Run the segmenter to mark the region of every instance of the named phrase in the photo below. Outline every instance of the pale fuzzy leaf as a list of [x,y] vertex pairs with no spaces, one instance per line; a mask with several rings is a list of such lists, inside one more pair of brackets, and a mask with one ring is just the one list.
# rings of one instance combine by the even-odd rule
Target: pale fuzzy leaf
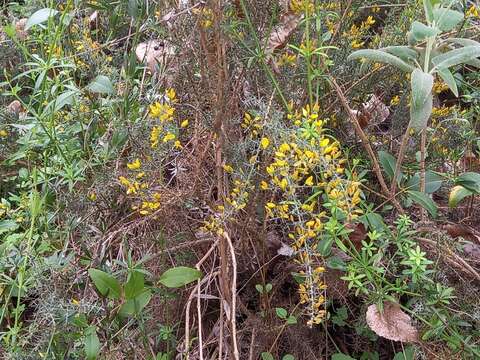
[[398,68],[404,71],[412,72],[415,68],[398,57],[384,51],[379,50],[365,49],[361,49],[363,50],[358,50],[349,55],[348,60],[360,59],[364,58],[370,61],[385,63],[389,64]]
[[44,8],[37,11],[30,16],[26,22],[24,29],[25,31],[35,25],[40,24],[46,21],[51,17],[56,15],[58,12],[57,10],[49,8]]
[[458,89],[455,79],[453,75],[450,71],[449,69],[439,69],[438,72],[439,75],[442,79],[448,86],[454,95],[457,97],[459,96]]
[[471,45],[460,48],[452,50],[445,53],[437,56],[432,59],[432,63],[435,64],[436,68],[448,68],[457,65],[469,62],[469,61],[474,60],[480,56],[480,46],[476,45]]
[[426,38],[433,37],[439,34],[439,30],[435,28],[433,28],[415,20],[412,24],[411,33],[416,41],[422,41],[426,39]]
[[375,304],[369,306],[366,315],[366,320],[369,327],[373,331],[378,335],[387,339],[395,341],[410,342],[418,342],[418,330],[411,325],[411,320],[410,316],[403,312],[398,304],[386,301],[385,300],[383,307],[383,313],[381,313]]
[[400,58],[405,61],[414,59],[418,58],[419,54],[417,51],[408,46],[390,46],[381,49],[379,50],[385,51],[391,54]]
[[411,127],[417,130],[421,130],[425,128],[432,111],[433,105],[433,97],[431,92],[433,87],[434,77],[430,74],[426,73],[416,68],[412,73],[411,78],[412,100],[410,111],[410,127]]
[[286,41],[291,34],[297,27],[301,19],[301,15],[292,13],[287,13],[282,15],[279,24],[273,28],[268,40],[265,50],[266,54],[272,54],[274,50],[284,45]]
[[464,14],[454,10],[443,8],[435,8],[433,12],[434,19],[439,29],[443,31],[450,31],[464,19]]

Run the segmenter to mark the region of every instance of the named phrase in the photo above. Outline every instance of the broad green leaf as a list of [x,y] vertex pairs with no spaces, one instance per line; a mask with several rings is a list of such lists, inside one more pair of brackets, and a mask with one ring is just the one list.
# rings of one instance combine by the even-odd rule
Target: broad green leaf
[[202,274],[199,270],[192,268],[185,267],[181,266],[182,267],[176,267],[168,270],[160,276],[159,282],[165,286],[171,288],[176,288],[181,287],[201,278]]
[[145,275],[140,272],[136,271],[132,271],[129,276],[129,278],[127,282],[124,287],[125,296],[126,300],[133,299],[138,295],[143,292],[144,288],[144,276]]
[[439,34],[441,32],[436,28],[434,28],[417,21],[413,21],[411,29],[411,33],[416,41],[422,41],[430,37],[433,37]]
[[287,310],[283,308],[278,307],[276,308],[275,309],[276,315],[281,319],[286,319],[287,315],[288,315]]
[[480,46],[476,45],[470,45],[461,48],[455,49],[434,57],[431,62],[439,69],[447,68],[468,62],[475,59],[480,56]]
[[86,359],[89,360],[93,360],[97,359],[98,356],[100,351],[101,345],[99,339],[97,335],[96,328],[95,326],[91,326],[86,329],[85,334],[84,343]]
[[[379,160],[380,164],[390,180],[394,179],[393,178],[396,166],[396,160],[393,155],[385,151],[380,151],[378,152]],[[397,182],[400,183],[403,177],[403,173],[400,171],[397,178]]]
[[262,360],[274,360],[274,358],[272,354],[268,352],[262,352],[261,355]]
[[102,75],[98,75],[87,87],[88,90],[94,93],[107,94],[114,94],[115,92],[113,85],[110,79],[106,76]]
[[419,54],[419,53],[410,47],[406,46],[391,46],[383,48],[379,50],[384,51],[398,57],[405,61],[416,59],[418,58]]
[[464,14],[454,10],[443,8],[435,8],[433,11],[433,15],[436,26],[442,31],[450,31],[464,19]]
[[109,274],[103,271],[96,269],[89,269],[88,272],[90,277],[94,283],[97,289],[102,296],[108,297],[112,299],[116,299],[120,298],[121,292],[121,288],[120,284],[116,278]]
[[145,290],[134,298],[126,301],[122,306],[119,311],[120,315],[125,317],[139,314],[148,304],[152,298],[152,294],[150,290]]
[[355,360],[355,359],[349,356],[342,353],[337,353],[332,355],[331,360]]
[[430,0],[423,0],[423,2],[425,13],[426,18],[429,24],[430,23],[433,21],[433,8],[432,4]]
[[318,244],[317,247],[317,251],[323,256],[328,256],[331,252],[331,248],[333,244],[334,238],[331,236],[325,235]]
[[327,267],[331,269],[333,269],[345,271],[346,269],[346,264],[344,260],[337,256],[332,256],[328,258],[327,257],[326,263]]
[[137,1],[138,0],[128,0],[128,13],[131,17],[135,19],[138,17],[139,9],[139,5]]
[[27,21],[25,25],[25,30],[27,30],[33,26],[36,25],[40,24],[46,21],[51,17],[56,15],[58,12],[57,10],[49,8],[44,8],[37,11],[30,16]]
[[459,96],[458,89],[455,79],[453,75],[450,70],[445,68],[446,69],[438,69],[438,73],[439,75],[448,86],[454,95],[457,97]]
[[[441,187],[443,181],[443,177],[431,171],[426,171],[425,178],[425,192],[428,194],[434,193],[436,191]],[[416,173],[406,182],[405,187],[408,190],[420,191],[420,174]]]
[[287,354],[283,356],[282,360],[295,360],[294,356],[290,354]]
[[454,208],[465,198],[474,194],[475,193],[467,189],[460,185],[457,185],[452,188],[450,192],[449,199],[449,206],[450,208]]
[[396,67],[404,71],[410,72],[414,70],[413,66],[407,63],[398,57],[395,56],[384,51],[378,50],[367,49],[363,49],[354,52],[348,56],[348,60],[360,59],[364,58],[368,60],[377,62],[386,63]]
[[[476,41],[471,39],[461,38],[450,38],[445,40],[445,42],[451,42],[460,45],[464,47],[469,46],[480,46],[480,43]],[[480,68],[480,60],[476,58],[470,60],[464,63],[478,68]]]
[[0,234],[7,232],[15,231],[15,230],[19,228],[20,224],[15,221],[6,219],[8,220],[1,220],[0,223]]
[[437,217],[438,208],[434,201],[427,195],[423,193],[418,191],[413,191],[411,190],[407,192],[409,197],[416,203],[428,211],[432,217]]
[[395,354],[393,360],[414,360],[414,348],[411,346],[407,347],[406,347],[404,351]]
[[410,127],[411,127],[417,130],[421,130],[425,128],[432,111],[433,101],[432,91],[434,80],[433,76],[418,69],[416,69],[412,72],[411,79],[411,84],[412,98],[410,112]]
[[455,183],[462,186],[467,189],[477,194],[480,194],[480,175],[479,173],[471,172],[467,172],[462,174],[456,179]]

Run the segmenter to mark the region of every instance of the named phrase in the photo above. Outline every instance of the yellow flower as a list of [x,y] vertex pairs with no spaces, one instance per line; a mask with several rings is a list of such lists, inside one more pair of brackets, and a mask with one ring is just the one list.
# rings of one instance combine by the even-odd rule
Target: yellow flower
[[0,137],[6,137],[8,136],[8,132],[7,131],[2,129],[1,131],[0,129]]
[[165,143],[175,139],[176,138],[175,134],[168,132],[170,133],[168,133],[164,136],[163,141]]
[[170,101],[175,101],[176,99],[176,93],[174,89],[172,88],[168,89],[165,92],[166,95]]
[[150,138],[151,146],[152,148],[156,148],[158,145],[161,128],[157,126],[154,126],[150,134]]
[[466,17],[480,17],[478,10],[474,4],[467,10],[466,15]]
[[233,167],[231,165],[225,164],[224,166],[223,164],[223,169],[228,173],[233,173]]
[[181,126],[180,124],[181,128],[186,128],[188,126],[189,122],[189,120],[187,119],[183,121],[182,120]]
[[174,147],[178,149],[182,149],[183,148],[180,141],[178,140],[177,139],[174,143]]
[[88,195],[89,200],[94,201],[97,199],[97,196],[95,192],[93,192]]
[[261,181],[260,186],[261,189],[263,190],[267,190],[268,188],[269,187],[267,182],[263,181]]
[[270,140],[266,137],[263,137],[260,142],[262,149],[264,149],[268,148],[269,144],[270,144]]
[[309,186],[313,186],[313,176],[310,176],[306,179],[305,184],[305,185]]
[[140,168],[141,166],[141,162],[138,158],[136,159],[131,163],[128,163],[127,166],[130,170],[136,170]]
[[391,106],[395,106],[399,104],[400,102],[400,97],[397,95],[395,96],[391,99],[390,104]]

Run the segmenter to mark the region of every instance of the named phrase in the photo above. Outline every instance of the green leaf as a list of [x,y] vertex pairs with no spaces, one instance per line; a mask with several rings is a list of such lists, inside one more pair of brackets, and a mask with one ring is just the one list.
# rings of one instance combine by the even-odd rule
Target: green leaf
[[449,199],[449,207],[452,208],[456,207],[463,199],[474,194],[473,192],[463,187],[464,186],[457,185],[452,188],[450,192]]
[[138,17],[138,9],[139,5],[137,1],[138,0],[128,0],[128,15],[135,19]]
[[332,236],[325,235],[322,239],[318,244],[317,247],[317,251],[323,256],[327,256],[330,254],[332,245],[334,240]]
[[457,97],[459,96],[458,89],[455,79],[453,75],[449,69],[438,69],[438,73],[443,80],[448,86],[454,95]]
[[412,98],[410,112],[410,127],[411,127],[417,130],[423,130],[427,125],[428,120],[431,114],[433,105],[433,100],[432,91],[434,80],[433,76],[418,69],[416,69],[412,72],[411,79],[411,84]]
[[108,297],[112,299],[116,299],[120,298],[121,288],[120,284],[116,278],[109,274],[103,271],[96,269],[89,269],[88,272],[90,277],[94,283],[97,289],[102,296]]
[[386,63],[396,67],[404,71],[409,72],[413,71],[414,67],[401,59],[400,58],[386,52],[385,51],[368,49],[361,49],[363,50],[358,50],[349,55],[347,60],[351,60],[360,59],[364,58],[368,60],[377,62]]
[[[434,172],[430,171],[426,171],[425,176],[425,192],[428,194],[434,193],[436,191],[440,188],[443,182],[443,177]],[[405,187],[409,190],[420,191],[420,174],[416,173],[406,182]]]
[[462,174],[456,179],[455,183],[462,186],[467,189],[477,194],[480,194],[480,175],[479,173],[471,172],[467,172]]
[[33,26],[36,25],[40,24],[46,21],[51,17],[56,15],[58,12],[57,10],[49,8],[44,8],[37,11],[30,16],[27,21],[25,25],[25,30],[27,30]]
[[287,319],[287,324],[292,325],[297,324],[297,319],[294,315],[290,315]]
[[384,51],[400,58],[405,61],[417,59],[419,55],[419,53],[410,47],[408,46],[391,46],[380,49],[380,50]]
[[294,356],[290,354],[287,354],[283,356],[282,360],[295,360]]
[[170,269],[163,273],[159,280],[160,283],[169,288],[176,288],[181,287],[201,278],[202,272],[196,269],[180,266],[182,267],[177,267]]
[[86,329],[85,334],[84,343],[86,359],[89,360],[93,360],[97,359],[98,356],[100,351],[101,345],[98,337],[96,332],[96,328],[95,326],[91,326]]
[[411,346],[405,348],[404,353],[403,351],[395,354],[393,360],[414,360],[414,348]]
[[480,46],[476,45],[471,45],[452,50],[432,58],[432,62],[437,68],[442,69],[447,68],[468,62],[475,59],[480,56]]
[[6,219],[8,220],[1,220],[0,223],[0,234],[7,232],[11,232],[14,231],[19,228],[20,224],[15,221]]
[[275,308],[276,315],[281,319],[286,319],[286,318],[288,314],[286,309],[277,307],[278,308]]
[[434,201],[427,195],[421,192],[417,191],[413,191],[409,190],[411,191],[407,191],[408,194],[411,199],[416,203],[428,211],[433,218],[437,217],[438,208]]
[[[394,156],[389,153],[385,151],[380,151],[378,152],[379,160],[380,164],[390,180],[394,179],[393,178],[396,166],[396,160]],[[403,173],[400,171],[397,178],[397,183],[400,183],[403,177]]]
[[443,8],[435,8],[433,11],[433,15],[436,26],[442,31],[450,31],[464,19],[464,14],[454,10]]
[[344,260],[337,256],[333,256],[328,258],[327,257],[326,263],[327,267],[331,269],[346,271],[346,264]]
[[274,360],[274,358],[272,354],[268,352],[262,352],[261,355],[262,360]]
[[129,274],[129,278],[127,282],[124,287],[125,297],[128,301],[128,299],[133,299],[138,295],[143,292],[144,288],[144,276],[145,275],[140,272],[136,271],[133,271]]
[[422,41],[430,37],[434,37],[440,33],[439,29],[428,26],[420,22],[416,21],[413,21],[411,29],[411,33],[416,41]]
[[94,93],[107,94],[114,94],[115,92],[113,85],[110,79],[106,76],[102,75],[98,75],[87,87],[88,90]]
[[151,290],[146,290],[141,293],[134,298],[126,301],[119,310],[119,314],[124,317],[128,316],[137,315],[147,306],[151,299],[152,295]]
[[433,7],[431,2],[429,1],[431,0],[423,0],[423,2],[425,13],[426,18],[429,24],[430,23],[433,21]]
[[332,355],[331,360],[355,360],[355,359],[349,356],[342,353],[337,353]]

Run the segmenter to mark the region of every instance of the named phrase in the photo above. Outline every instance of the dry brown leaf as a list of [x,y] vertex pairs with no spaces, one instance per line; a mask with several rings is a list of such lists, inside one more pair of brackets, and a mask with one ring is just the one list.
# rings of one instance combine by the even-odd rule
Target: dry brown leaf
[[301,19],[301,14],[287,13],[281,16],[280,23],[276,26],[273,29],[268,40],[266,48],[266,54],[271,55],[274,51],[276,49],[285,45],[285,43],[288,38],[298,25]]
[[347,224],[345,228],[353,230],[349,235],[349,239],[354,246],[359,252],[361,250],[362,246],[361,242],[366,239],[367,235],[367,232],[365,227],[363,223],[360,223],[356,224]]
[[374,94],[373,94],[368,101],[362,104],[361,110],[354,110],[354,113],[357,117],[359,122],[362,129],[366,128],[367,126],[380,124],[386,120],[390,116],[390,111],[388,107]]
[[95,29],[97,28],[98,16],[98,11],[94,11],[89,17],[89,25],[91,29]]
[[146,42],[140,43],[136,48],[135,52],[138,60],[146,64],[151,73],[157,72],[159,68],[164,67],[170,62],[174,55],[174,47],[165,41],[151,40]]
[[20,102],[21,101],[15,100],[8,105],[7,104],[6,110],[11,113],[18,116],[22,110],[22,106]]
[[476,244],[469,244],[471,243],[463,245],[463,252],[473,259],[478,260],[480,261],[480,246]]
[[480,238],[479,234],[477,234],[475,230],[465,225],[459,224],[447,224],[443,225],[443,230],[445,230],[453,239],[460,237],[479,243],[480,243]]
[[376,334],[389,340],[407,342],[414,342],[418,341],[418,332],[416,328],[411,325],[411,320],[410,316],[403,312],[398,304],[393,302],[385,301],[383,308],[383,313],[381,313],[375,304],[369,306],[366,315],[366,320],[368,325]]
[[16,32],[17,36],[20,40],[25,40],[28,34],[28,32],[25,28],[28,18],[22,18],[15,23]]

